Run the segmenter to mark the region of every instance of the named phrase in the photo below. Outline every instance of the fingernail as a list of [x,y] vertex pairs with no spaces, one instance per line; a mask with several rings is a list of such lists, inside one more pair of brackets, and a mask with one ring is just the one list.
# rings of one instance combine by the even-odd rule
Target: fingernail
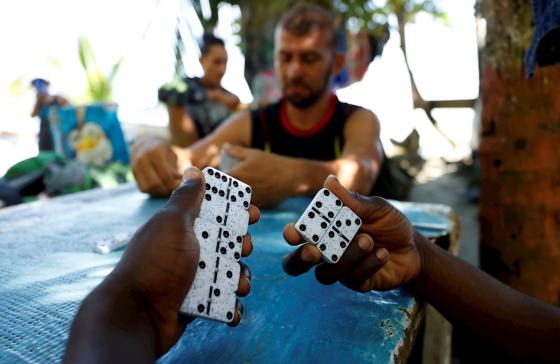
[[186,181],[193,178],[197,178],[199,175],[200,171],[195,167],[191,167],[193,166],[186,168],[183,175],[183,181]]
[[337,176],[333,174],[329,174],[327,178],[333,178],[337,180],[338,180]]
[[358,244],[361,249],[362,250],[368,252],[373,248],[373,246],[370,240],[365,238],[361,238],[358,240]]
[[312,252],[307,249],[304,249],[301,253],[301,259],[306,262],[313,262],[314,258],[314,256]]
[[376,256],[378,259],[383,261],[383,260],[387,259],[387,258],[389,254],[387,250],[383,248],[382,249],[378,249],[376,252]]

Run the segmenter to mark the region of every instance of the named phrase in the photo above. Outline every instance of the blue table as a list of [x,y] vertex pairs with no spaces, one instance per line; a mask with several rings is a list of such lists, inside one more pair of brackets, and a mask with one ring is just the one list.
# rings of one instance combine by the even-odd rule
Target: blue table
[[[422,317],[423,305],[401,289],[386,292],[356,293],[340,285],[322,286],[309,274],[296,278],[287,276],[281,268],[281,258],[292,249],[283,240],[281,231],[285,223],[296,220],[307,204],[307,199],[290,199],[275,210],[263,211],[261,222],[250,227],[255,249],[252,255],[245,259],[253,274],[251,295],[243,299],[245,309],[241,324],[235,329],[213,321],[195,320],[177,344],[160,362],[167,363],[249,362],[253,363],[290,362],[346,363],[351,362],[404,362],[408,356]],[[63,353],[71,321],[81,301],[117,263],[123,251],[102,255],[93,253],[90,244],[95,241],[124,233],[130,233],[147,220],[166,201],[148,198],[132,185],[125,185],[112,190],[96,190],[0,210],[0,363],[45,363],[60,362]],[[415,221],[447,225],[451,223],[446,217],[417,205],[402,205],[403,210]],[[427,235],[442,234],[438,230],[424,230]]]

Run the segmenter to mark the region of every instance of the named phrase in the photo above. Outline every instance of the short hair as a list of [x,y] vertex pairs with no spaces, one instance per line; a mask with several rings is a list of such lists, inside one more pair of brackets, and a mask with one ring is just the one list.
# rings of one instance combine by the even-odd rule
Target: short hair
[[203,56],[207,55],[210,51],[211,47],[217,45],[225,48],[225,44],[224,40],[218,37],[211,33],[205,33],[203,36],[202,41],[200,46],[201,56]]
[[336,50],[337,46],[337,40],[336,27],[332,15],[324,8],[316,4],[310,3],[299,3],[290,9],[283,15],[278,24],[276,29],[283,29],[297,36],[301,36],[306,35],[314,31],[328,31],[330,34],[330,38],[328,44],[332,49]]

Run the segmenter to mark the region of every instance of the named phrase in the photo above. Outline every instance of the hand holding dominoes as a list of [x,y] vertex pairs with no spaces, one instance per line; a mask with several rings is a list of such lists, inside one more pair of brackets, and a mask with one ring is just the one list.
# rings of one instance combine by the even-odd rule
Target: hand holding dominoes
[[[315,275],[319,282],[326,284],[332,284],[338,281],[350,288],[358,291],[385,290],[399,286],[416,277],[420,268],[419,256],[413,241],[414,230],[404,215],[385,200],[378,197],[366,197],[350,192],[340,185],[336,177],[330,176],[325,180],[324,187],[315,197],[300,219],[294,224],[288,224],[284,230],[284,237],[289,244],[294,245],[304,244],[283,259],[284,270],[291,275],[301,275],[316,266]],[[354,236],[359,229],[360,234]],[[362,223],[359,227],[358,220]]]
[[236,310],[239,304],[236,299],[241,273],[243,266],[239,262],[243,252],[243,238],[246,234],[250,219],[249,210],[252,190],[250,186],[216,169],[209,167],[203,170],[205,178],[205,192],[199,214],[194,223],[194,232],[200,247],[200,251],[195,278],[189,291],[179,311],[188,315],[208,318],[228,323],[239,321],[236,317]]
[[[136,307],[140,308],[138,316],[148,313],[156,336],[158,353],[162,354],[174,344],[192,319],[178,314],[188,293],[196,292],[196,287],[207,287],[197,272],[200,268],[202,257],[216,254],[215,249],[225,252],[225,259],[220,255],[219,270],[214,270],[220,282],[221,294],[213,291],[214,296],[218,296],[211,309],[212,315],[219,306],[229,309],[223,316],[227,318],[227,312],[232,312],[232,318],[227,320],[231,326],[240,321],[241,307],[236,302],[235,295],[244,296],[248,294],[250,289],[248,268],[236,261],[241,257],[249,255],[252,249],[251,238],[246,234],[247,224],[255,223],[259,218],[258,208],[244,203],[249,201],[250,196],[241,197],[238,189],[235,200],[243,205],[243,214],[237,208],[219,205],[227,211],[220,210],[216,216],[223,216],[222,225],[208,224],[200,218],[200,211],[205,209],[205,196],[208,191],[212,192],[212,185],[208,190],[208,183],[218,187],[217,181],[205,183],[203,174],[197,168],[188,168],[185,172],[184,182],[173,193],[166,205],[135,233],[121,259],[113,271],[95,291],[110,292],[103,296],[129,298],[139,302],[133,305],[125,305],[126,314],[122,317],[133,317]],[[231,224],[228,213],[233,212],[244,216],[241,225]],[[216,261],[208,260],[207,268],[214,268]],[[209,252],[210,242],[214,244],[214,250]],[[208,244],[198,240],[197,235],[202,237]],[[220,190],[216,190],[216,195],[220,197]],[[231,193],[228,199],[233,200]],[[228,225],[232,230],[225,229]],[[221,298],[223,303],[217,303]],[[99,300],[94,303],[99,306]],[[226,298],[229,305],[225,305]]]

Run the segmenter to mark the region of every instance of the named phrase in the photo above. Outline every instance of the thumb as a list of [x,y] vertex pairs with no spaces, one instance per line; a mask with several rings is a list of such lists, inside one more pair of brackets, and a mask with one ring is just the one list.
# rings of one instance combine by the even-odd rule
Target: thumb
[[341,185],[339,181],[335,175],[329,175],[324,183],[324,187],[328,189],[336,195],[342,202],[342,203],[348,207],[364,220],[372,219],[376,219],[384,216],[393,210],[398,211],[396,208],[384,199],[376,196],[368,197],[362,195],[355,192],[351,192]]
[[247,159],[250,155],[251,154],[251,150],[252,149],[239,146],[227,144],[224,144],[223,147],[224,151],[231,157],[239,160],[243,160]]
[[166,206],[175,209],[176,209],[185,215],[185,218],[192,221],[198,216],[204,191],[204,176],[198,168],[194,167],[189,167],[184,171],[183,181],[179,187],[174,190]]

